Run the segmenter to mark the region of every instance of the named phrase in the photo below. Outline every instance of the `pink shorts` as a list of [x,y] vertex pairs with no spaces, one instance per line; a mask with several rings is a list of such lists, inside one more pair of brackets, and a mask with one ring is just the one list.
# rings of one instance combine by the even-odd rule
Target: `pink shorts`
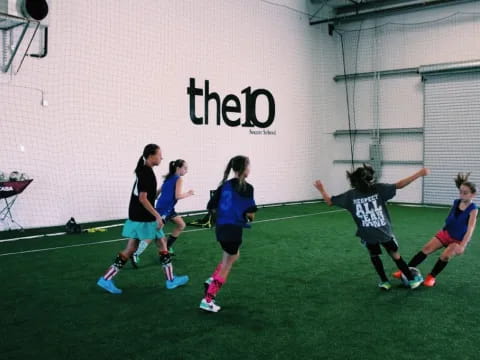
[[446,247],[451,244],[454,243],[460,243],[461,241],[462,240],[458,240],[451,237],[447,230],[440,230],[435,236],[442,244],[442,245]]

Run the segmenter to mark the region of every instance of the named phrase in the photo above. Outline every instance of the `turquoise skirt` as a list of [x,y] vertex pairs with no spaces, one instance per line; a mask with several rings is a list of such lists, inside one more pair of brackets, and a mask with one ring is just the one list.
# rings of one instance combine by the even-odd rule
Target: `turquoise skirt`
[[159,239],[165,237],[165,235],[162,229],[157,229],[157,221],[149,222],[136,222],[138,221],[127,220],[124,225],[122,232],[122,236],[129,238],[143,240],[152,240]]

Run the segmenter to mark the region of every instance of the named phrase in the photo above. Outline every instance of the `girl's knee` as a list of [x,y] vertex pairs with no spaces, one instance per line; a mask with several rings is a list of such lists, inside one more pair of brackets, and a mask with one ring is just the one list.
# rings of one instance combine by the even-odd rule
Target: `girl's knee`
[[448,262],[453,256],[449,254],[443,254],[439,257],[440,259],[441,260],[445,262]]
[[453,247],[449,247],[441,254],[439,258],[443,261],[447,262],[456,255],[456,252],[454,248]]
[[462,255],[464,252],[464,248],[460,246],[458,246],[456,250],[456,255]]
[[230,257],[230,263],[232,263],[232,264],[238,260],[240,256],[240,252],[237,252],[236,254],[228,256]]
[[176,226],[176,228],[178,231],[182,231],[186,228],[186,224],[185,223],[181,217],[177,217],[179,218],[174,218],[173,220]]
[[452,244],[450,249],[451,257],[458,256],[458,255],[462,255],[464,253],[464,249],[461,245],[457,244]]
[[182,223],[177,224],[177,228],[179,231],[183,231],[186,227],[186,225],[183,221]]
[[393,252],[389,252],[389,255],[395,260],[399,260],[401,257],[400,253],[397,251]]
[[438,247],[435,247],[427,245],[423,247],[421,251],[426,255],[429,255],[433,253],[439,249]]

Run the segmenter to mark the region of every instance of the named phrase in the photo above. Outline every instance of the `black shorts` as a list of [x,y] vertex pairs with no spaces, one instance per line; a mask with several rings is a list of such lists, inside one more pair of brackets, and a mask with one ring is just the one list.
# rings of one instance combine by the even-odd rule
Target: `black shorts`
[[170,221],[174,218],[178,216],[178,215],[175,211],[174,209],[173,211],[172,211],[166,215],[162,215],[162,218],[165,223],[168,221]]
[[371,244],[364,242],[364,243],[368,250],[371,256],[381,255],[382,254],[381,245],[386,250],[389,252],[396,252],[398,249],[398,245],[394,237],[392,239],[386,242]]
[[239,226],[227,224],[222,225],[216,225],[216,236],[221,246],[224,251],[231,255],[237,254],[242,242],[243,228]]

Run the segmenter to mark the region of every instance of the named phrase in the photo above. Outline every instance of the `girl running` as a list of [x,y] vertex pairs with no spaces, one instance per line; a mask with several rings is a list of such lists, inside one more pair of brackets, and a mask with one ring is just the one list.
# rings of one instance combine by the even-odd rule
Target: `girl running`
[[109,267],[104,275],[98,280],[97,285],[109,292],[113,294],[121,294],[122,290],[116,287],[112,279],[116,276],[132,254],[136,251],[140,240],[155,240],[158,248],[164,271],[166,278],[166,285],[167,289],[172,289],[185,284],[188,282],[188,276],[174,276],[171,261],[164,238],[165,238],[162,228],[164,224],[160,215],[153,206],[157,192],[157,183],[155,175],[152,168],[159,165],[162,159],[161,151],[158,145],[154,144],[148,144],[144,149],[143,154],[139,159],[135,170],[136,178],[131,195],[129,207],[129,216],[123,228],[122,236],[129,238],[126,248],[118,254],[113,264]]
[[347,171],[347,176],[353,189],[337,196],[330,197],[321,181],[317,180],[313,185],[318,189],[329,206],[335,205],[344,208],[350,212],[357,226],[356,234],[369,252],[371,261],[381,281],[378,285],[381,290],[389,290],[391,285],[386,275],[382,261],[379,256],[382,252],[381,247],[385,249],[408,280],[410,288],[414,289],[421,285],[423,279],[420,275],[414,277],[398,250],[398,245],[393,233],[389,213],[385,203],[396,195],[396,190],[401,189],[417,179],[428,174],[429,170],[424,168],[410,176],[393,184],[376,183],[374,179],[374,169],[364,164],[351,173]]
[[[431,287],[435,285],[437,276],[447,265],[452,258],[463,254],[473,234],[476,224],[476,220],[478,213],[478,207],[473,201],[476,194],[476,185],[468,180],[470,173],[464,174],[459,173],[454,181],[459,191],[459,199],[454,200],[453,205],[445,221],[444,227],[429,241],[424,246],[410,261],[408,265],[411,267],[416,267],[424,261],[428,255],[442,248],[445,248],[431,271],[427,276],[424,282],[424,286]],[[392,275],[398,278],[402,276],[398,270]]]
[[[215,296],[226,281],[232,266],[239,257],[239,249],[242,243],[242,235],[244,227],[249,227],[247,223],[253,221],[257,208],[254,199],[254,187],[245,181],[250,172],[250,162],[248,157],[242,156],[235,156],[229,161],[220,185],[212,198],[207,205],[208,210],[216,213],[216,238],[223,250],[222,259],[211,276],[206,282],[206,288],[205,297],[201,300],[200,309],[212,312],[217,312],[221,309],[215,302]],[[234,173],[234,178],[226,181],[232,169]]]
[[[176,213],[174,208],[178,200],[187,198],[194,195],[194,191],[190,190],[184,193],[182,192],[183,182],[182,178],[188,171],[188,166],[185,160],[179,159],[169,163],[169,172],[165,175],[163,184],[161,188],[161,193],[156,204],[156,210],[165,222],[170,220],[175,224],[175,228],[172,231],[167,240],[167,245],[170,255],[173,256],[174,252],[172,246],[186,226],[181,216]],[[137,250],[131,257],[132,264],[136,269],[140,260],[140,256],[145,250],[151,242],[153,240],[142,240]]]

